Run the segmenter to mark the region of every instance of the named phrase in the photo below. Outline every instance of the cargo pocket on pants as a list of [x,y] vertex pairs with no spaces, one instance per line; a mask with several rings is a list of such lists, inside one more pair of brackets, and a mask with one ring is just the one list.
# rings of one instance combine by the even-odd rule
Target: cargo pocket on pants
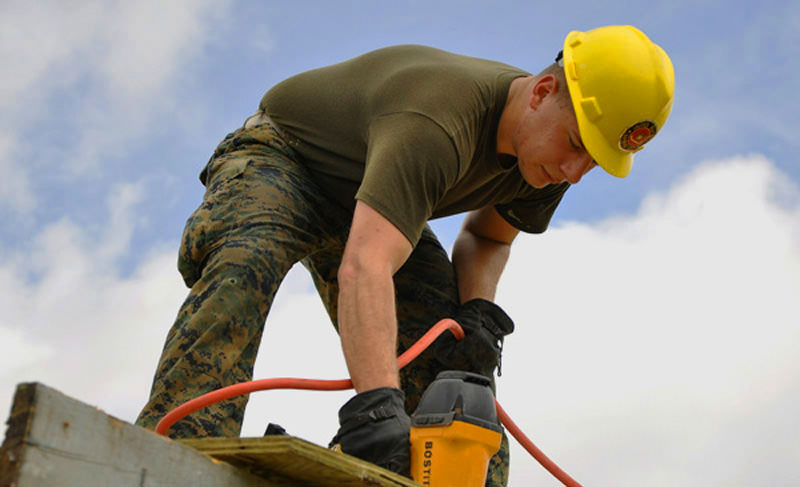
[[236,224],[236,212],[243,188],[242,174],[249,164],[249,158],[222,156],[209,162],[207,168],[206,191],[202,203],[187,220],[182,236],[178,260],[178,268],[187,287],[192,287],[201,276],[203,267],[209,255],[225,242],[225,237]]

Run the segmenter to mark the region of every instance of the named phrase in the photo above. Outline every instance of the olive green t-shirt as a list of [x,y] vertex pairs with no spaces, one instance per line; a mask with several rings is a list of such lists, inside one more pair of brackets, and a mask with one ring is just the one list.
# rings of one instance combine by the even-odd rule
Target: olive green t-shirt
[[264,95],[260,105],[284,133],[315,179],[329,196],[347,208],[354,208],[355,200],[361,200],[392,222],[415,245],[427,220],[493,205],[510,224],[525,232],[538,233],[545,231],[555,208],[569,185],[565,183],[536,189],[526,183],[518,170],[515,157],[497,155],[495,134],[511,82],[529,73],[502,63],[458,55],[429,47],[406,45],[380,49],[341,63],[298,74],[276,85]]

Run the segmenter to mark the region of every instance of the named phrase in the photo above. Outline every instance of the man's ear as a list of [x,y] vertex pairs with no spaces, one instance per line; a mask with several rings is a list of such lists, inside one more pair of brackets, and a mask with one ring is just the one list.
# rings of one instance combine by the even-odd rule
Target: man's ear
[[546,96],[557,93],[558,87],[558,79],[553,75],[547,74],[539,77],[534,83],[530,93],[529,105],[531,109],[537,109]]

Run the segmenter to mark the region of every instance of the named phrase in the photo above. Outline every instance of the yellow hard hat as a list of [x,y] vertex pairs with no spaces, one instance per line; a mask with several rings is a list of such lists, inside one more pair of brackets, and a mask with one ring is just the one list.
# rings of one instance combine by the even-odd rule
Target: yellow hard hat
[[582,141],[592,158],[610,174],[619,177],[627,176],[633,164],[633,154],[641,149],[664,125],[672,109],[674,86],[674,68],[666,52],[633,26],[607,26],[585,32],[573,31],[566,36],[563,48],[563,66]]

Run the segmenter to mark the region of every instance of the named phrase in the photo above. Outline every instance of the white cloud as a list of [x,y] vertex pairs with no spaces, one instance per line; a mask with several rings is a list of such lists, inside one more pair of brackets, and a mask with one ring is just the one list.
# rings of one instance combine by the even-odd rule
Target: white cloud
[[74,56],[73,51],[78,47],[88,44],[91,31],[81,19],[86,18],[90,7],[76,7],[59,2],[38,2],[31,4],[20,1],[9,1],[2,4],[0,11],[0,58],[6,68],[0,78],[0,106],[5,111],[19,102],[21,97],[32,92],[31,88],[46,78],[51,82],[56,83],[63,81],[52,76],[51,69],[56,65],[60,65]]
[[13,350],[14,353],[5,353],[0,356],[0,370],[7,374],[12,374],[17,373],[22,369],[38,362],[45,360],[53,355],[54,351],[51,347],[34,343],[30,340],[26,338],[20,330],[10,329],[0,323],[0,342],[6,350]]
[[132,275],[120,277],[117,260],[130,251],[130,238],[135,227],[132,213],[140,191],[137,185],[122,185],[108,204],[110,214],[107,234],[97,241],[67,218],[43,228],[29,251],[6,256],[0,264],[0,329],[20,347],[6,347],[4,361],[15,365],[0,368],[0,381],[6,385],[0,393],[1,408],[10,403],[13,384],[25,381],[44,382],[91,403],[106,405],[113,414],[130,418],[145,396],[167,327],[185,293],[175,267],[175,249],[152,249]]
[[108,198],[107,203],[110,213],[109,220],[106,226],[105,236],[101,240],[102,246],[99,250],[100,256],[109,259],[122,255],[126,252],[129,243],[137,224],[141,223],[134,211],[134,206],[143,199],[144,189],[142,182],[137,184],[120,184],[113,188]]
[[[176,110],[176,97],[192,78],[184,73],[213,36],[213,27],[226,12],[228,2],[183,0],[170,2],[147,0],[138,2],[115,1],[79,3],[47,1],[33,3],[14,1],[0,3],[0,64],[6,67],[0,74],[0,129],[21,144],[23,135],[33,127],[58,120],[61,134],[69,134],[66,141],[49,140],[45,147],[20,149],[13,157],[32,159],[35,164],[47,164],[40,159],[59,160],[59,164],[48,169],[82,174],[91,169],[97,169],[99,161],[104,160],[106,169],[110,159],[124,154],[127,145],[152,131],[152,121]],[[17,210],[27,212],[34,207],[33,195],[26,185],[30,171],[42,168],[34,164],[13,164],[23,184],[15,188],[2,182],[0,197],[10,200]],[[12,165],[10,150],[2,150],[3,167]],[[35,150],[57,155],[38,159],[30,153]],[[182,112],[191,111],[192,107],[182,107]]]
[[[565,223],[540,236],[521,237],[513,252],[497,300],[514,317],[518,330],[507,340],[503,376],[499,381],[500,402],[539,446],[584,485],[796,485],[799,481],[796,466],[800,459],[795,411],[800,410],[800,360],[797,356],[800,307],[800,192],[763,157],[749,157],[703,164],[667,192],[649,196],[637,213],[594,224]],[[31,252],[0,262],[0,337],[18,344],[7,358],[17,369],[2,369],[0,404],[9,404],[13,383],[39,380],[131,422],[143,403],[164,337],[186,292],[175,270],[175,247],[154,249],[131,276],[121,277],[113,261],[132,249],[109,234],[96,243],[66,219],[45,229]],[[347,375],[336,338],[302,268],[291,272],[275,301],[256,369],[256,378],[284,376],[338,378]],[[336,430],[336,411],[351,393],[269,391],[253,394],[245,423],[245,435],[261,435],[268,421],[279,423],[295,434],[324,445]],[[541,467],[515,446],[511,484],[559,485]],[[119,223],[135,216],[137,186],[126,187],[108,207]]]
[[[517,321],[517,332],[507,341],[506,373],[501,382],[507,408],[564,467],[586,485],[719,485],[742,479],[742,485],[757,484],[757,475],[769,470],[773,484],[788,485],[798,482],[795,465],[799,454],[795,413],[800,407],[800,361],[796,353],[800,332],[800,194],[771,163],[758,156],[704,164],[666,193],[648,196],[637,214],[590,225],[571,223],[550,230],[546,236],[523,239],[514,251],[497,298]],[[521,453],[516,453],[516,466],[523,464],[525,484],[558,485]]]
[[225,11],[226,3],[184,0],[165,3],[154,0],[146,0],[134,3],[117,1],[83,3],[75,5],[56,1],[46,1],[33,4],[16,1],[5,2],[0,11],[2,20],[0,58],[6,66],[12,67],[0,79],[0,101],[11,106],[17,105],[21,98],[44,88],[48,91],[68,86],[79,80],[100,82],[100,89],[123,100],[139,100],[160,90],[181,70],[188,57],[196,55],[207,40],[209,26]]
[[166,2],[152,0],[143,2],[117,2],[99,27],[98,35],[105,50],[96,68],[102,72],[112,93],[125,97],[130,96],[134,99],[147,96],[157,91],[182,68],[183,56],[196,54],[202,44],[202,36],[206,34],[207,22],[213,19],[213,12],[220,6],[215,2],[180,1]]

